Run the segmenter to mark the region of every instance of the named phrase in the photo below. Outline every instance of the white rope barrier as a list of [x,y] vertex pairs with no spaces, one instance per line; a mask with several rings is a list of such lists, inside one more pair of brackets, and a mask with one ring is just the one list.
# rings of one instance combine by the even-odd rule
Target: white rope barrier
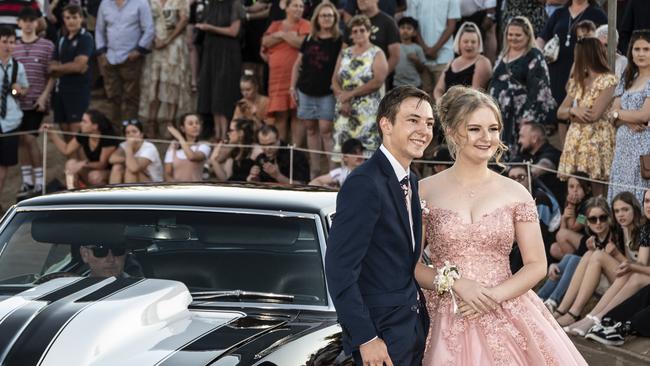
[[[344,155],[341,153],[303,148],[292,145],[283,146],[275,145],[266,146],[241,144],[202,142],[214,148],[220,146],[223,148],[258,148],[282,150],[290,150],[290,172],[289,177],[290,183],[293,183],[293,170],[294,152],[298,151],[309,154],[316,154],[340,157]],[[579,180],[619,187],[630,190],[646,190],[648,187],[605,181],[569,174],[561,173],[557,170],[528,162],[502,162],[501,164],[505,166],[526,166],[529,180],[529,184],[532,184],[532,168],[540,169],[547,172],[556,174],[567,179],[571,177]],[[90,134],[49,129],[44,132],[70,136],[85,136],[91,138],[98,138],[125,141],[127,137],[110,135]],[[452,165],[454,161],[425,160],[419,159],[412,162],[429,165]],[[43,132],[39,130],[31,130],[29,131],[24,131],[0,134],[0,138],[14,136],[18,136],[36,133]],[[43,137],[43,161],[44,181],[45,177],[47,164],[47,138]],[[156,144],[170,144],[179,141],[164,139],[151,139],[147,138],[143,140]],[[349,156],[367,158],[367,155],[351,155]],[[498,165],[493,162],[492,165]]]

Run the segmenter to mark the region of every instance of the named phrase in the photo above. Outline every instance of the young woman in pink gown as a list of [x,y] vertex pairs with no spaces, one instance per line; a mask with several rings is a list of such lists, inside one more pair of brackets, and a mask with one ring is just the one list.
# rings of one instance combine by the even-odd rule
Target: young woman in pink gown
[[[433,263],[433,268],[417,266],[416,278],[425,291],[431,324],[423,366],[441,365],[586,365],[585,361],[541,301],[530,289],[546,275],[546,261],[535,203],[527,190],[518,183],[488,169],[488,161],[493,158],[499,159],[505,148],[499,137],[502,125],[499,109],[490,97],[478,91],[463,87],[452,87],[442,98],[439,105],[439,114],[448,145],[455,154],[456,161],[451,168],[421,181],[419,187],[422,200],[426,251]],[[452,292],[459,308],[454,312],[454,301],[449,291],[439,295],[435,288],[437,270],[447,264],[458,266],[460,278],[453,283]],[[515,239],[519,246],[524,263],[523,268],[513,275],[509,265],[509,254]]]

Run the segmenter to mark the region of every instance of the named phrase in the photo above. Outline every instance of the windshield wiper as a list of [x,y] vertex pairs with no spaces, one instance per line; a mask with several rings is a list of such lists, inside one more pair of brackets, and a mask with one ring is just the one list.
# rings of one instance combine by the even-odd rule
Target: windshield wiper
[[247,291],[241,290],[236,290],[211,291],[193,292],[191,294],[194,300],[209,300],[221,298],[238,299],[253,299],[274,300],[286,302],[293,302],[295,297],[292,295],[281,294],[265,292]]

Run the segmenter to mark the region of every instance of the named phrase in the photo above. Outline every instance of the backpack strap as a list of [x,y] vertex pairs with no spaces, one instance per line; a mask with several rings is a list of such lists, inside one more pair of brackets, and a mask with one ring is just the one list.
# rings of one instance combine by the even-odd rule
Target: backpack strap
[[12,70],[11,81],[11,85],[13,85],[16,83],[17,79],[19,65],[18,61],[14,58],[12,58],[13,65]]

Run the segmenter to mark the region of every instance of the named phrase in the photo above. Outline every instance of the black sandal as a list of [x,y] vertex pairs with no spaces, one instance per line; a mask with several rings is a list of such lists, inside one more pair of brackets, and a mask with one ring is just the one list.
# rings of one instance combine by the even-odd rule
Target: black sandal
[[580,315],[576,315],[572,313],[569,311],[567,311],[566,314],[567,314],[573,318],[576,323],[579,319],[580,321]]

